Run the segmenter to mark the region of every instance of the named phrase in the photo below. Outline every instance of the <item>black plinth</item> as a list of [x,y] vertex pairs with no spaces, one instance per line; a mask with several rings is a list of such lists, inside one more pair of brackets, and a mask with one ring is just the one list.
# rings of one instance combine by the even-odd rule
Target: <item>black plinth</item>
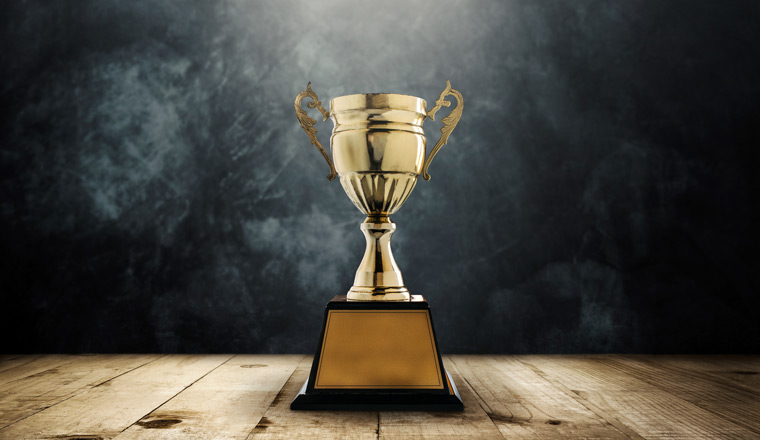
[[291,404],[292,410],[395,410],[462,411],[463,404],[451,376],[444,369],[433,326],[429,305],[421,296],[413,296],[411,301],[397,302],[361,302],[347,301],[345,295],[339,295],[327,304],[322,328],[309,378]]

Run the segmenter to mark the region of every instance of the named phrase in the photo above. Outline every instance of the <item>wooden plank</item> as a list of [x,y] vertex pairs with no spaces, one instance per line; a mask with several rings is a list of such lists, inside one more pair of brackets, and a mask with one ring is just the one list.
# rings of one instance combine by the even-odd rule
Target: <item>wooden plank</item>
[[701,374],[703,378],[716,381],[729,387],[736,387],[751,392],[760,393],[760,356],[754,355],[627,355],[620,358],[643,362],[653,363],[662,368],[668,369],[681,374],[689,374],[689,371]]
[[119,440],[126,440],[148,438],[156,440],[165,439],[245,439],[258,423],[265,412],[303,359],[304,355],[239,355],[228,361],[137,422],[115,438]]
[[[0,380],[0,423],[11,423],[0,431],[0,439],[49,438],[159,438],[389,438],[568,438],[591,437],[616,438],[760,438],[760,398],[756,380],[760,365],[760,356],[650,356],[646,355],[542,356],[457,356],[444,359],[466,404],[465,413],[387,412],[291,412],[288,405],[306,379],[312,358],[299,356],[237,356],[224,363],[230,356],[166,356],[143,365],[156,357],[152,355],[38,356],[6,356],[0,357]],[[285,386],[277,392],[293,370]]]
[[290,411],[290,404],[308,377],[313,357],[308,356],[303,360],[251,433],[248,439],[340,439],[373,440],[377,438],[378,428],[378,412],[316,411]]
[[158,355],[100,355],[94,356],[78,357],[76,362],[63,364],[57,367],[55,374],[34,374],[0,386],[0,429],[29,416],[54,405],[75,395],[158,358]]
[[7,354],[5,355],[0,355],[0,373],[9,369],[22,365],[26,364],[43,356],[41,355],[17,355]]
[[230,355],[199,356],[185,355],[170,355],[159,359],[101,384],[60,403],[0,430],[0,439],[91,438],[107,439],[113,437],[230,358]]
[[506,438],[516,437],[539,438],[608,438],[612,439],[639,438],[636,433],[614,421],[608,421],[590,410],[576,400],[577,394],[570,392],[566,392],[517,360],[515,356],[456,356],[454,359],[458,369],[479,397],[480,403],[490,418]]
[[379,439],[503,439],[503,436],[478,402],[476,395],[457,369],[451,359],[447,357],[445,361],[445,365],[456,384],[465,405],[464,412],[380,412],[379,417]]
[[756,391],[734,383],[719,375],[706,373],[697,368],[694,362],[690,362],[690,368],[679,368],[679,363],[673,364],[668,357],[652,356],[604,357],[603,363],[619,370],[623,373],[668,392],[707,411],[722,417],[753,432],[760,438],[760,396]]
[[735,439],[757,438],[757,434],[680,398],[661,388],[647,383],[605,363],[609,356],[561,356],[522,356],[518,359],[538,374],[559,387],[578,395],[578,401],[602,416],[607,420],[614,418],[644,438],[665,439],[725,438]]
[[74,362],[83,356],[78,356],[54,354],[55,355],[45,355],[37,357],[28,362],[20,362],[5,370],[0,372],[0,385],[15,381],[33,375],[55,375],[57,372],[56,367],[73,362]]

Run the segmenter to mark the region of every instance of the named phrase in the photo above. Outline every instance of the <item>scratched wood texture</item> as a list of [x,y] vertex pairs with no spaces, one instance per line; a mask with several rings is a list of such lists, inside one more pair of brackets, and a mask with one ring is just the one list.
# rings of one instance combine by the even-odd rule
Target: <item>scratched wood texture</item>
[[463,413],[290,411],[289,404],[307,377],[312,357],[300,355],[0,355],[0,439],[342,439],[491,439],[514,438],[547,439],[557,438],[662,439],[760,439],[760,356],[631,355],[528,355],[448,356],[443,360],[458,386],[466,408]]

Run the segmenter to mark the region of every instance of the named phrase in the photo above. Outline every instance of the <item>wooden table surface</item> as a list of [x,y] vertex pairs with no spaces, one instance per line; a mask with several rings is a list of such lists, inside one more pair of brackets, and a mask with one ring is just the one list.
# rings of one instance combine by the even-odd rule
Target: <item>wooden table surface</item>
[[466,409],[463,413],[403,412],[301,412],[289,410],[289,404],[308,375],[312,356],[296,355],[0,355],[0,439],[231,439],[392,438],[441,439],[562,438],[654,438],[673,439],[724,438],[760,438],[760,356],[542,355],[510,356],[448,356],[443,359],[459,388]]

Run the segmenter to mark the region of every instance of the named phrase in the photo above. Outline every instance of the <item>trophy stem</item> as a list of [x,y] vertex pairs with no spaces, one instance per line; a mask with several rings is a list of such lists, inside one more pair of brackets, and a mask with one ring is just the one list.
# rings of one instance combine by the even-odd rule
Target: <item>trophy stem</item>
[[391,237],[397,226],[386,217],[378,218],[369,217],[361,225],[361,229],[366,239],[366,250],[355,277],[354,283],[347,295],[347,299],[351,301],[410,301],[410,296],[408,290],[404,285],[402,276],[393,256],[390,246]]

